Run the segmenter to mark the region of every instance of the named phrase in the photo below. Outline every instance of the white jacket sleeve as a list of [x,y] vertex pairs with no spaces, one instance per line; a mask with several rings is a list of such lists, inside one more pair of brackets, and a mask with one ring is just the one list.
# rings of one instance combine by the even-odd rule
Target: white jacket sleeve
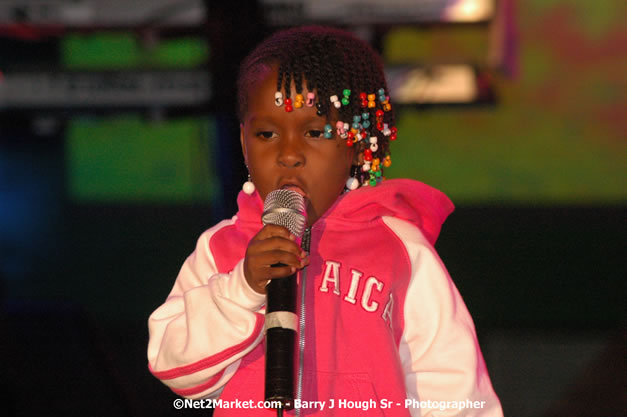
[[257,293],[247,284],[243,270],[243,258],[230,273],[218,273],[209,245],[211,237],[223,227],[233,224],[233,220],[225,220],[207,231],[199,238],[195,251],[187,258],[165,303],[152,313],[149,319],[149,333],[148,358],[150,371],[179,395],[191,398],[199,398],[218,394],[236,370],[241,358],[253,349],[263,338],[264,315],[259,312],[265,302],[265,295]]
[[409,409],[413,417],[448,417],[453,416],[476,417],[502,417],[501,405],[492,387],[477,339],[472,319],[459,293],[434,248],[415,225],[395,218],[385,218],[386,223],[404,243],[411,263],[411,277],[404,305],[404,327],[399,352],[404,372],[408,400],[413,400]]

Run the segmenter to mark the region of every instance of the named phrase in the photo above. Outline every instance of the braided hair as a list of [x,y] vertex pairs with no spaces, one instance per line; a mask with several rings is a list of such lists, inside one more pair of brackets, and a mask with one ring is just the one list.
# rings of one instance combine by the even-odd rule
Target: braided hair
[[[304,87],[310,92],[314,92],[318,114],[330,121],[334,105],[330,98],[336,95],[338,101],[347,98],[335,113],[340,121],[347,123],[352,132],[343,131],[341,137],[347,139],[347,146],[354,146],[359,162],[351,171],[358,185],[374,185],[382,180],[383,167],[391,165],[389,140],[395,140],[394,113],[389,101],[381,57],[367,43],[340,29],[317,26],[305,26],[280,31],[267,38],[250,53],[241,64],[237,83],[238,95],[238,116],[242,121],[247,109],[248,91],[261,77],[269,65],[278,64],[277,89],[286,99],[290,98],[292,82],[298,95],[302,93]],[[333,127],[340,135],[340,128]]]

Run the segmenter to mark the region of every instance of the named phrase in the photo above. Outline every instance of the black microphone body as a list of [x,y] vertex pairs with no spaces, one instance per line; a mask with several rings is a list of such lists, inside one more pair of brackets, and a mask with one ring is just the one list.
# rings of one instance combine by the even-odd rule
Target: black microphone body
[[[288,277],[271,280],[267,286],[266,319],[265,400],[281,403],[280,409],[290,409],[294,407],[294,357],[296,349],[297,318],[296,311],[297,287],[296,272]],[[303,233],[305,222],[305,209],[304,198],[298,193],[294,191],[281,189],[269,193],[264,203],[264,212],[262,218],[264,224],[273,224],[285,227],[293,234],[298,237]]]
[[[296,331],[288,328],[278,327],[273,327],[266,330],[265,387],[265,401],[280,401],[283,408],[289,409],[293,408],[294,390],[294,358],[296,347]],[[289,312],[296,313],[296,273],[287,277],[273,280],[267,285],[266,315],[275,312]]]

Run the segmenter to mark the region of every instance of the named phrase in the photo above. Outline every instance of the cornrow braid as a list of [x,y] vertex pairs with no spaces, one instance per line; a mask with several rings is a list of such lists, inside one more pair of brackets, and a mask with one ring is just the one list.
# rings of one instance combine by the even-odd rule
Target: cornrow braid
[[307,91],[313,92],[314,87],[310,78],[311,72],[310,68],[312,64],[311,59],[311,54],[309,53],[311,46],[311,42],[308,42],[304,48],[306,53],[302,56],[303,68],[303,74],[305,77]]
[[277,91],[281,91],[282,87],[282,83],[284,70],[284,64],[280,62],[278,70],[277,85]]
[[293,61],[289,60],[286,64],[286,66],[284,74],[284,84],[283,88],[285,91],[285,95],[286,99],[290,97],[291,93],[292,75],[292,65]]
[[[347,145],[353,146],[359,162],[351,171],[360,184],[376,184],[382,177],[384,162],[390,154],[390,139],[395,139],[395,135],[377,128],[377,110],[384,111],[381,121],[391,129],[395,121],[394,109],[385,110],[378,91],[383,88],[387,97],[389,95],[381,58],[367,43],[340,29],[316,26],[306,26],[279,31],[265,40],[241,63],[237,86],[239,118],[243,120],[247,109],[248,95],[253,89],[254,84],[267,75],[267,70],[278,64],[277,89],[286,99],[290,97],[293,84],[298,95],[302,93],[304,83],[308,91],[315,93],[315,101],[319,115],[335,125],[330,119],[337,119],[352,126],[354,119],[360,120],[357,125],[361,140],[347,141]],[[336,109],[329,99],[335,94],[341,102],[344,88],[351,90],[349,103]],[[375,107],[361,107],[360,93],[375,94]],[[368,115],[369,127],[364,127],[364,112]],[[376,138],[376,143],[370,143],[370,137]]]

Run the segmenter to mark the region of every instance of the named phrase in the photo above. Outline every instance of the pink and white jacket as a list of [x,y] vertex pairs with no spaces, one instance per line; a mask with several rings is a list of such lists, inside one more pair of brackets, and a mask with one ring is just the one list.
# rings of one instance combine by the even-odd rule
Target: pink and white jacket
[[[444,194],[420,182],[409,180],[387,180],[374,187],[364,187],[342,195],[311,228],[310,265],[299,276],[299,319],[304,321],[304,332],[296,337],[304,339],[304,354],[302,358],[302,408],[285,414],[307,416],[503,416],[499,401],[493,390],[477,340],[473,322],[460,295],[433,247],[443,222],[454,207]],[[150,371],[180,396],[195,398],[218,397],[233,408],[217,408],[213,416],[276,416],[275,410],[238,407],[236,401],[256,403],[264,399],[264,296],[249,288],[243,273],[243,260],[249,240],[261,229],[262,201],[257,193],[250,196],[240,192],[238,199],[239,213],[231,219],[222,221],[202,234],[195,250],[186,260],[166,301],[150,317],[148,355]],[[354,406],[369,403],[368,412]]]

